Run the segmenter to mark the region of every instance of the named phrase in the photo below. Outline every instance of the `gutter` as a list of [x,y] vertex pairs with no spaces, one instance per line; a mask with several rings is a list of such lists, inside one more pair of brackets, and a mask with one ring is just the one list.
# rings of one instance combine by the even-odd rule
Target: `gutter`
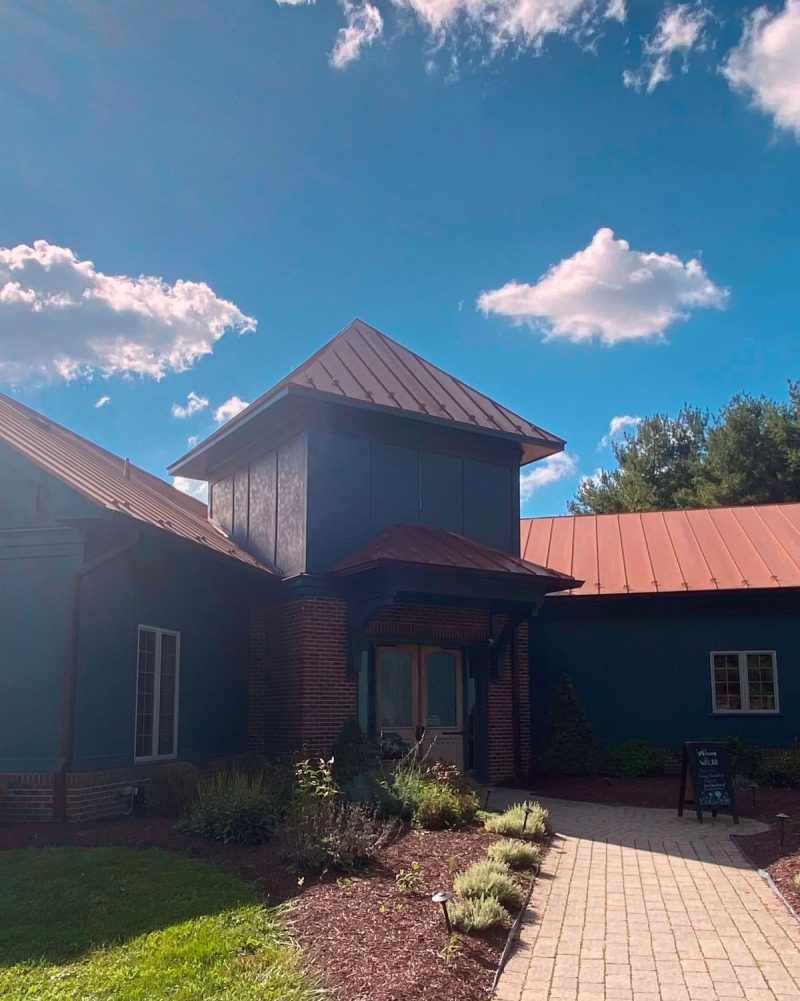
[[55,819],[62,822],[67,821],[67,796],[66,775],[73,758],[74,744],[75,705],[77,685],[81,589],[83,581],[87,575],[129,551],[138,543],[138,536],[113,548],[84,564],[74,571],[70,578],[67,640],[65,664],[62,687],[59,752],[60,765],[53,777]]

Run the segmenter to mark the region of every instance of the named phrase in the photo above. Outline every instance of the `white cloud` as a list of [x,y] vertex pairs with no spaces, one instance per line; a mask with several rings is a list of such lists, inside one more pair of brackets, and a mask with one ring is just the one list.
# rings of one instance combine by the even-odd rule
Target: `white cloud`
[[172,481],[175,488],[188,495],[207,504],[208,494],[208,486],[206,482],[187,478],[179,476],[175,476]]
[[193,448],[199,440],[199,435],[192,435],[187,438],[187,445],[189,448]]
[[623,80],[626,86],[652,93],[658,85],[671,79],[672,72],[671,67],[672,57],[677,54],[683,56],[683,71],[687,72],[689,55],[694,50],[702,51],[707,44],[704,30],[711,15],[710,10],[699,3],[681,3],[665,6],[653,35],[644,42],[642,67],[636,71],[625,70]]
[[171,413],[173,417],[180,419],[186,419],[203,410],[208,407],[209,403],[208,399],[199,395],[193,391],[190,391],[187,396],[187,401],[185,405],[181,405],[177,403],[173,403],[171,407]]
[[276,0],[279,6],[309,6],[314,4],[316,0]]
[[620,438],[626,430],[638,426],[642,420],[641,416],[626,415],[612,416],[607,433],[601,438],[598,444],[598,449],[608,448],[612,443]]
[[363,48],[375,42],[383,34],[383,19],[377,7],[365,0],[342,0],[341,4],[346,18],[346,26],[339,29],[334,47],[330,55],[330,65],[341,70],[359,57]]
[[479,39],[487,42],[493,54],[507,48],[540,50],[548,35],[565,35],[584,40],[597,34],[604,20],[625,21],[625,0],[392,0],[395,6],[412,12],[440,45],[459,30],[472,40]]
[[94,404],[94,409],[99,409],[107,405],[111,401],[111,397],[108,395],[103,395],[98,398]]
[[693,308],[723,308],[729,293],[712,282],[698,259],[683,261],[674,254],[633,251],[625,240],[615,238],[611,229],[601,228],[594,236],[589,246],[550,268],[534,285],[512,281],[500,288],[482,293],[476,303],[483,312],[500,315],[519,323],[528,322],[541,328],[548,338],[564,338],[578,342],[598,336],[607,345],[626,340],[659,337],[676,320],[685,319]]
[[585,474],[580,477],[579,487],[590,484],[600,488],[603,482],[603,468],[597,467],[592,474]]
[[731,52],[722,68],[722,72],[733,89],[748,93],[756,106],[771,116],[778,127],[792,132],[800,141],[800,0],[788,0],[782,10],[773,13],[767,7],[760,7],[747,19],[741,41]]
[[578,466],[578,457],[565,452],[555,454],[535,463],[532,468],[520,474],[520,498],[523,503],[531,499],[536,492],[544,487],[574,475]]
[[97,270],[91,261],[79,259],[72,250],[40,240],[30,246],[0,247],[0,381],[20,382],[32,379],[71,379],[98,371],[104,374],[136,374],[159,379],[169,372],[186,370],[213,349],[214,343],[228,331],[242,333],[254,330],[257,322],[232,303],[218,297],[206,283],[179,280],[170,285],[156,276],[109,276]]
[[213,415],[214,421],[221,424],[231,419],[247,407],[249,403],[243,400],[238,396],[234,395],[225,401],[214,410]]

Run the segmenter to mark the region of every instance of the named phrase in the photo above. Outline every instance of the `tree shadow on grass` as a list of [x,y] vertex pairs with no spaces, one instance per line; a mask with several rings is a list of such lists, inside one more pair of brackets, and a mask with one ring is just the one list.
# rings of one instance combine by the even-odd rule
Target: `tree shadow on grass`
[[238,876],[219,867],[155,849],[141,850],[114,847],[100,848],[47,848],[0,852],[0,968],[31,961],[58,964],[74,961],[95,948],[121,943],[138,936],[203,916],[209,916],[257,902],[256,891]]

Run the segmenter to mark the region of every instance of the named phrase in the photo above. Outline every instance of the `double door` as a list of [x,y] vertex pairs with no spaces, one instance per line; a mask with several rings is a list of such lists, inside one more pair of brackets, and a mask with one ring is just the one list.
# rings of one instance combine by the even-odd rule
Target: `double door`
[[376,649],[376,672],[377,722],[380,730],[396,733],[410,744],[422,739],[424,751],[430,749],[431,756],[453,762],[463,768],[464,758],[463,661],[461,651],[431,646],[401,645]]

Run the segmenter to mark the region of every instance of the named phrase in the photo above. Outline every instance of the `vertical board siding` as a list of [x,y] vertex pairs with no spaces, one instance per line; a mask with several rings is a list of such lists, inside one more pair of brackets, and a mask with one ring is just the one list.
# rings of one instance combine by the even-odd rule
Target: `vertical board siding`
[[249,467],[249,523],[248,548],[258,558],[269,565],[275,565],[277,490],[277,453],[274,449],[265,456],[251,463]]
[[221,530],[230,535],[233,530],[233,502],[234,498],[233,477],[229,477],[211,484],[211,504],[214,520]]
[[277,519],[276,566],[284,575],[293,575],[304,571],[306,567],[307,487],[307,435],[302,433],[279,446],[277,465]]
[[235,473],[234,477],[233,498],[233,537],[238,543],[246,544],[248,539],[249,477],[248,468],[246,467]]

